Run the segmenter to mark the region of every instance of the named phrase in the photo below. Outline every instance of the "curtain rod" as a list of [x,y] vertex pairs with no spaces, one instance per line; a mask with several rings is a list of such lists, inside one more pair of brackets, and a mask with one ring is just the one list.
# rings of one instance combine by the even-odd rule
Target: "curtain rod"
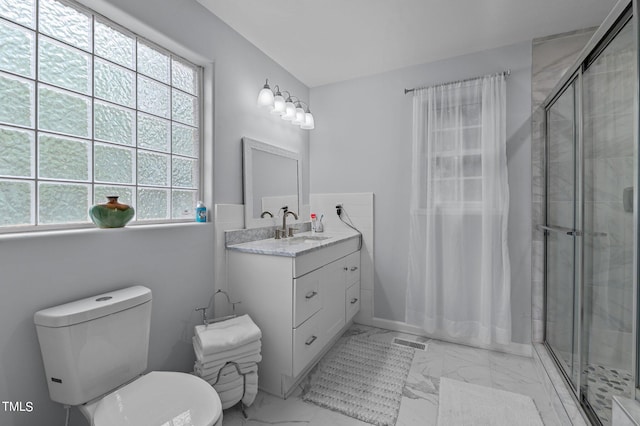
[[[431,86],[427,86],[409,89],[404,88],[404,92],[405,96],[408,93],[413,92],[416,90],[424,89],[430,87],[434,87],[452,84],[461,83],[478,79],[482,78],[484,77],[473,77],[475,78],[471,78],[443,83],[436,84]],[[507,77],[511,74],[511,69],[508,69],[500,73],[497,75],[501,74]]]

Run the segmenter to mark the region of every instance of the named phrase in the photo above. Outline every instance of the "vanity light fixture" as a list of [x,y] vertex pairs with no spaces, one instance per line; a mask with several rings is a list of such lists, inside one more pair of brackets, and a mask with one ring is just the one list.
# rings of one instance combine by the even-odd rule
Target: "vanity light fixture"
[[314,118],[309,109],[307,105],[307,109],[305,113],[305,122],[301,125],[301,129],[310,130],[314,129],[315,127]]
[[269,109],[273,109],[274,101],[274,94],[271,90],[267,80],[262,90],[260,91],[257,102],[258,107],[268,108]]
[[292,120],[292,124],[299,125],[300,125],[304,124],[305,120],[305,112],[303,108],[302,107],[300,102],[297,102],[296,107],[296,111],[294,120]]
[[[257,103],[258,107],[268,109],[273,115],[279,115],[283,120],[292,122],[292,124],[300,126],[301,129],[310,130],[315,129],[315,123],[314,118],[310,111],[308,104],[293,96],[287,91],[283,90],[281,91],[278,85],[275,85],[275,92],[270,88],[268,78],[258,96]],[[286,99],[282,93],[287,93]]]
[[273,114],[278,114],[282,117],[286,112],[286,103],[284,98],[278,88],[274,98],[274,107],[272,111],[270,112]]
[[288,121],[292,121],[295,117],[296,112],[296,108],[295,105],[291,99],[291,97],[289,97],[286,102],[285,107],[285,113],[282,117],[282,119]]

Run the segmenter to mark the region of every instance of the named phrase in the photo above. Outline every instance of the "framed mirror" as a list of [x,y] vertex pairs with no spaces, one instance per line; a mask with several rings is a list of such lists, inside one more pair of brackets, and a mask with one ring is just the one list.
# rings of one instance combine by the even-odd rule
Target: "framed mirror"
[[243,183],[245,214],[245,227],[250,228],[273,225],[281,208],[287,205],[288,209],[299,215],[302,196],[302,163],[300,154],[259,141],[243,137]]

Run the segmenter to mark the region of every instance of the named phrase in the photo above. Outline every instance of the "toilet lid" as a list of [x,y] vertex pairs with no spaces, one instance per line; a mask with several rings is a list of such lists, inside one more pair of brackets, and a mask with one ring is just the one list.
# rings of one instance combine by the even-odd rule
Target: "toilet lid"
[[212,426],[218,419],[222,412],[221,402],[213,387],[200,378],[186,373],[170,372],[151,372],[104,397],[97,405],[93,418],[93,426]]

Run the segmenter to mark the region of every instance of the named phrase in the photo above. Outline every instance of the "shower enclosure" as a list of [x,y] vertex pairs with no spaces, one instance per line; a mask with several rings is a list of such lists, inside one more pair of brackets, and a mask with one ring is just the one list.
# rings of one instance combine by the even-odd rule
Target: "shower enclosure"
[[636,292],[637,278],[637,136],[637,36],[632,1],[617,5],[618,13],[612,14],[598,31],[576,65],[571,69],[545,103],[546,117],[546,224],[540,227],[545,232],[545,342],[560,370],[593,424],[610,424],[613,395],[635,398],[637,382]]

